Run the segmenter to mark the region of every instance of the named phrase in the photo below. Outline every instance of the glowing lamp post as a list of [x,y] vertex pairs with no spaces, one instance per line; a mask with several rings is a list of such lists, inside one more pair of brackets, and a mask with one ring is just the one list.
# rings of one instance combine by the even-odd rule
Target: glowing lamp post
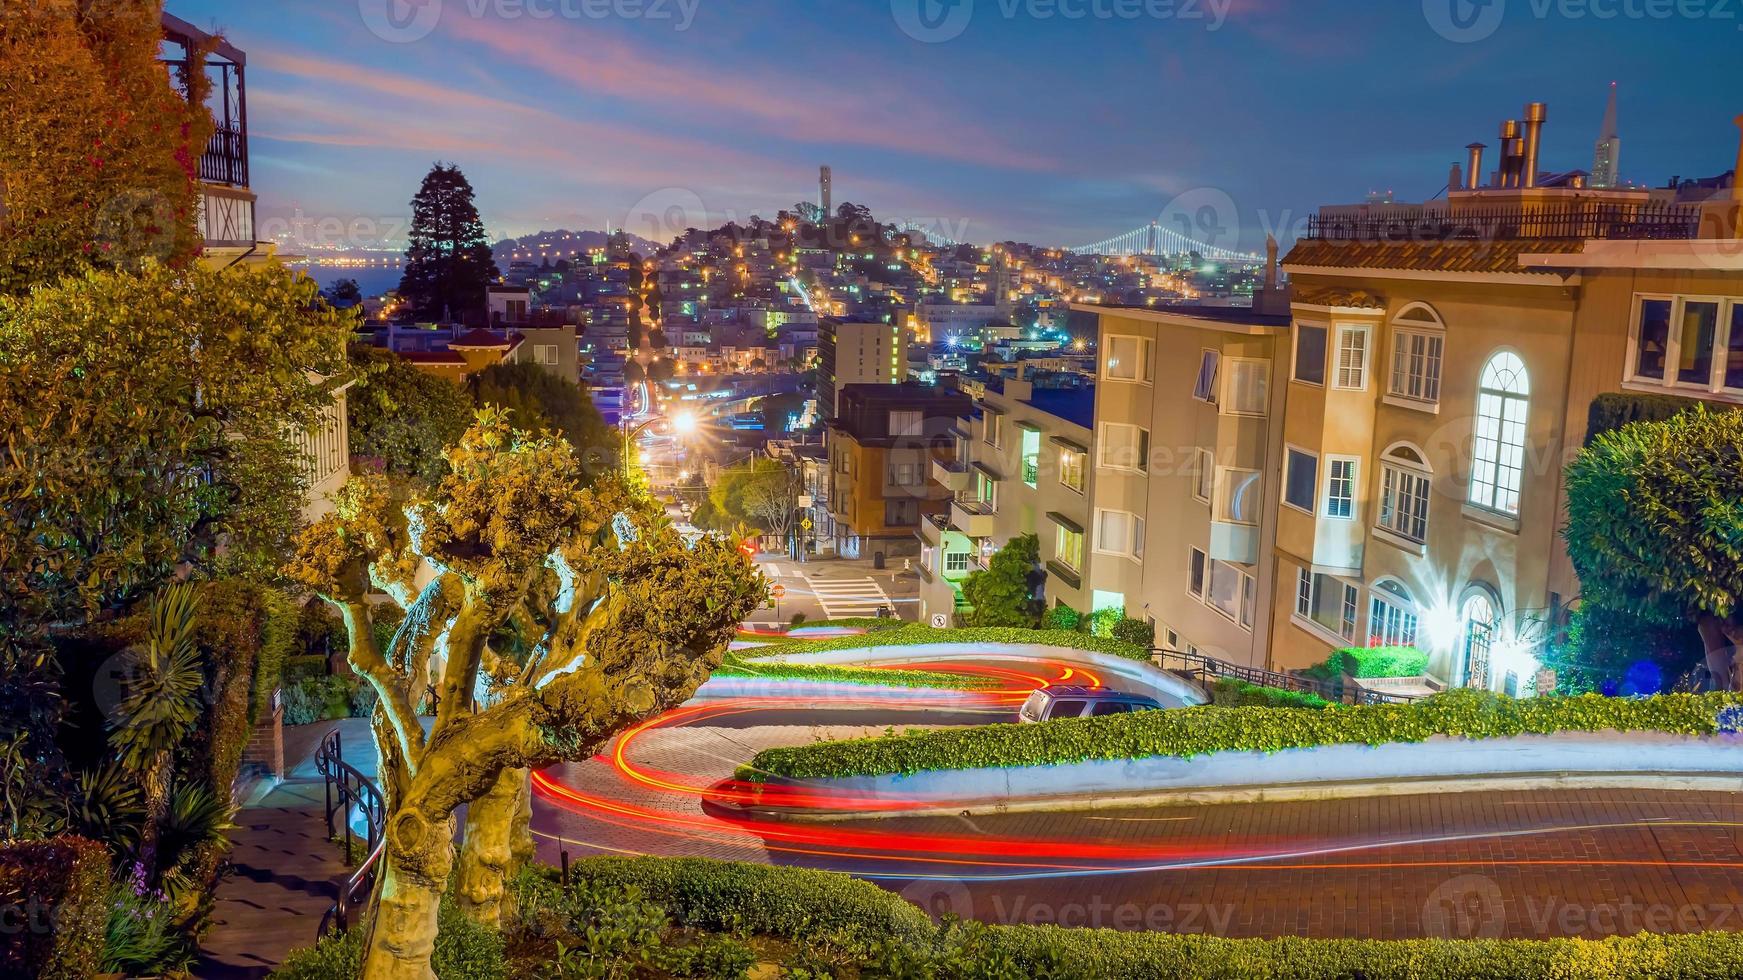
[[695,432],[698,426],[698,421],[693,413],[686,411],[673,416],[668,416],[661,414],[650,417],[630,428],[627,418],[624,423],[624,440],[623,463],[624,475],[627,480],[631,474],[631,462],[633,449],[637,440],[644,432],[657,425],[666,425],[675,435],[684,436]]

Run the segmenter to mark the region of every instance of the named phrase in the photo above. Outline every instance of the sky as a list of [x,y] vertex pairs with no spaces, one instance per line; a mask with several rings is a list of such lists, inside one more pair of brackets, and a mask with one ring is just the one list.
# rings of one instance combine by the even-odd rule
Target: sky
[[1743,0],[248,0],[167,0],[167,10],[205,29],[218,29],[247,54],[252,173],[263,230],[295,229],[303,239],[366,244],[403,238],[409,199],[433,161],[457,162],[469,177],[492,236],[619,226],[655,239],[816,199],[819,164],[834,168],[834,196],[964,241],[1014,240],[1069,247],[1102,241],[1155,220],[1219,247],[1261,252],[1267,232],[1287,241],[1319,204],[1357,202],[1376,189],[1413,201],[1435,197],[1472,140],[1495,146],[1498,126],[1530,101],[1546,101],[1545,170],[1589,169],[1610,82],[1619,83],[1623,176],[1647,185],[1730,170],[1739,146],[1733,118],[1743,111]]

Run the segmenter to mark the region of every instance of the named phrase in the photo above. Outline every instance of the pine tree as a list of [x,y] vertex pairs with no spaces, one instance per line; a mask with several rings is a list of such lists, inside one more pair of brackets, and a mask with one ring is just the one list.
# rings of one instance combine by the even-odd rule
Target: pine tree
[[435,164],[411,203],[413,212],[406,266],[399,292],[409,304],[411,317],[424,320],[464,318],[470,315],[481,317],[486,307],[488,286],[500,276],[474,199],[474,190],[458,166]]

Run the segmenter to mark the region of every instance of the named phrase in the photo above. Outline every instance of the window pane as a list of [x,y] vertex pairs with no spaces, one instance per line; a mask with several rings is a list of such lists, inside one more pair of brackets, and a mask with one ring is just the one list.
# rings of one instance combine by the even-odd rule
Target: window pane
[[1298,327],[1294,378],[1298,380],[1315,384],[1324,384],[1327,349],[1327,327],[1302,325]]
[[1327,502],[1327,516],[1346,519],[1353,516],[1353,501],[1356,477],[1356,464],[1354,460],[1339,459],[1330,461],[1329,468]]
[[1268,413],[1268,398],[1269,364],[1257,361],[1234,361],[1230,371],[1231,404],[1226,408],[1233,413],[1252,415],[1263,415]]
[[1190,553],[1190,591],[1193,596],[1203,596],[1205,591],[1206,557],[1204,552],[1193,549]]
[[1201,365],[1195,387],[1194,397],[1203,401],[1216,402],[1216,387],[1220,362],[1220,354],[1215,351],[1202,351]]
[[1338,387],[1357,389],[1366,388],[1367,350],[1368,332],[1366,328],[1342,327],[1339,331],[1338,364]]
[[1260,516],[1261,496],[1261,474],[1255,471],[1231,470],[1225,472],[1223,479],[1223,496],[1220,509],[1220,517],[1231,522],[1243,524],[1257,524]]
[[1642,300],[1637,351],[1636,377],[1656,381],[1664,381],[1669,342],[1672,302],[1668,300]]
[[1687,301],[1684,305],[1680,334],[1678,380],[1684,384],[1711,385],[1714,348],[1716,340],[1719,303]]
[[1734,302],[1731,312],[1731,322],[1727,361],[1724,370],[1724,385],[1729,388],[1743,390],[1743,302]]
[[1318,484],[1316,456],[1296,450],[1290,450],[1288,456],[1285,498],[1287,502],[1310,513],[1314,512]]

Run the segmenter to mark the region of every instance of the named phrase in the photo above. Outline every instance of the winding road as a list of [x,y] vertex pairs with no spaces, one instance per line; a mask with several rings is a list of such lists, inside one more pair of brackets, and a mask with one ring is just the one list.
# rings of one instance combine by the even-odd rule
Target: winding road
[[[717,680],[696,700],[627,732],[601,757],[536,774],[534,827],[550,858],[604,853],[710,857],[840,870],[871,880],[933,911],[998,923],[1051,923],[1248,937],[1377,938],[1556,937],[1743,929],[1743,800],[1734,794],[1627,790],[1457,793],[1323,801],[1169,806],[971,816],[904,816],[902,801],[849,799],[809,787],[763,790],[734,780],[734,770],[764,748],[908,729],[1012,721],[1029,692],[1046,685],[1101,686],[1104,676],[1064,660],[987,660],[904,666],[981,675],[996,686],[986,691],[924,692],[795,683],[747,694]],[[747,815],[736,806],[756,799],[792,809],[884,810],[884,817],[844,820],[780,819]]]

